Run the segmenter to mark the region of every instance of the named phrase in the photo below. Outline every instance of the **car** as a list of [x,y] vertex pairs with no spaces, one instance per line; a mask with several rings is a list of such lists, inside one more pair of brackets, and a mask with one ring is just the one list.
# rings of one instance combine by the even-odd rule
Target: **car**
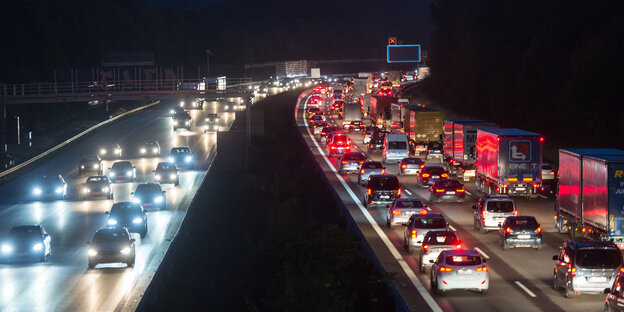
[[604,292],[608,296],[605,298],[604,311],[607,312],[624,312],[624,296],[623,292],[624,284],[624,272],[619,272],[614,281],[614,282],[610,288],[606,288]]
[[157,183],[144,183],[137,185],[135,191],[131,193],[132,197],[132,203],[140,204],[144,208],[150,207],[151,208],[157,207],[162,210],[166,209],[166,191],[162,190],[161,185]]
[[173,106],[170,110],[170,114],[173,120],[176,114],[181,113],[183,113],[188,112],[185,109],[179,106]]
[[422,247],[419,251],[419,269],[421,273],[426,272],[432,265],[432,264],[438,257],[441,252],[447,250],[453,250],[460,249],[463,247],[461,242],[453,231],[429,231],[424,235]]
[[15,161],[13,156],[8,153],[4,152],[0,152],[0,168],[4,170],[8,169],[14,166],[15,165]]
[[143,208],[139,203],[127,202],[116,202],[109,211],[104,212],[108,216],[107,223],[108,226],[117,227],[122,227],[127,229],[129,233],[139,233],[141,238],[144,238],[147,234],[148,230],[147,217]]
[[386,218],[387,227],[391,229],[395,225],[400,224],[404,225],[408,222],[410,217],[415,214],[427,214],[428,212],[426,205],[420,199],[414,198],[396,198],[388,207]]
[[340,156],[339,157],[351,151],[351,143],[349,139],[345,136],[340,136],[334,135],[331,142],[330,142],[327,147],[328,157]]
[[448,231],[448,225],[443,215],[441,214],[415,214],[411,215],[404,230],[404,246],[407,252],[411,253],[415,247],[421,247],[425,236],[430,231]]
[[168,162],[175,164],[179,168],[183,167],[192,169],[194,167],[194,163],[193,154],[188,146],[179,146],[177,147],[172,147],[169,153],[168,158]]
[[117,161],[113,163],[112,168],[109,168],[109,178],[112,183],[123,182],[134,182],[136,179],[136,169],[132,162],[128,161]]
[[315,106],[311,106],[306,109],[306,117],[309,119],[316,113],[321,111],[319,107]]
[[341,174],[352,172],[357,173],[359,170],[360,165],[364,163],[366,159],[366,155],[361,152],[349,152],[344,154],[340,163],[339,172]]
[[402,159],[398,164],[398,175],[419,175],[421,171],[425,166],[425,163],[419,158],[412,157],[408,157]]
[[516,208],[514,200],[508,195],[486,195],[478,200],[477,204],[472,206],[474,212],[473,216],[474,222],[473,226],[475,230],[478,230],[482,233],[486,233],[490,230],[498,230],[502,225],[507,217],[518,215],[518,211]]
[[219,114],[215,113],[209,113],[208,115],[207,113],[206,121],[220,122],[220,118]]
[[148,156],[155,157],[160,156],[161,149],[159,144],[158,141],[154,140],[147,140],[149,141],[144,141],[138,150],[138,154],[144,157]]
[[461,203],[465,198],[466,194],[465,190],[464,185],[460,183],[457,179],[439,179],[434,182],[429,189],[429,202],[434,203],[441,201],[455,201]]
[[127,229],[123,227],[108,227],[97,230],[92,240],[87,242],[88,247],[88,265],[89,269],[93,269],[97,265],[103,263],[125,263],[129,267],[133,267],[135,263],[135,240],[131,238]]
[[417,184],[421,187],[427,187],[432,185],[436,180],[443,179],[447,179],[449,176],[447,172],[445,171],[443,167],[439,166],[429,166],[425,165],[421,170],[417,177]]
[[180,185],[179,184],[179,178],[178,169],[175,163],[165,162],[158,163],[156,169],[152,172],[154,172],[154,181],[161,184],[168,183],[172,183],[176,186]]
[[78,167],[79,175],[81,175],[86,172],[95,173],[99,175],[103,174],[103,165],[102,160],[99,156],[95,155],[96,156],[85,157],[80,160]]
[[114,143],[109,145],[101,147],[99,150],[98,156],[102,158],[103,159],[107,159],[111,160],[118,159],[122,158],[124,152],[122,147],[117,143]]
[[540,224],[537,221],[534,216],[510,216],[505,219],[499,231],[499,244],[506,250],[517,247],[531,247],[541,251],[542,247],[542,237]]
[[582,240],[578,241],[568,240],[563,243],[558,255],[553,256],[553,261],[557,261],[554,267],[553,278],[553,289],[558,290],[563,288],[565,297],[571,297],[577,294],[588,293],[603,293],[606,288],[610,288],[614,284],[617,274],[624,270],[623,263],[622,254],[615,243],[608,241],[598,241]]
[[379,130],[376,126],[366,126],[365,131],[364,129],[363,142],[365,144],[369,144],[374,133]]
[[326,126],[326,120],[324,116],[322,115],[314,115],[310,117],[308,121],[308,127],[311,128],[316,128],[321,123],[325,123]]
[[340,131],[339,127],[326,125],[328,126],[323,127],[320,132],[319,134],[320,136],[320,141],[321,143],[325,143],[327,139],[327,137],[333,133],[333,132]]
[[351,121],[348,127],[349,132],[363,132],[365,129],[365,125],[360,121]]
[[205,133],[210,132],[217,132],[219,131],[219,127],[218,123],[212,120],[207,120],[204,124],[203,128],[203,132]]
[[344,103],[344,101],[334,101],[330,108],[330,111],[333,113],[339,113],[343,107]]
[[365,185],[366,191],[364,195],[364,200],[363,202],[367,208],[379,204],[388,204],[401,197],[401,189],[399,179],[394,175],[381,174],[383,175],[370,175]]
[[358,178],[358,184],[364,186],[368,179],[372,175],[381,175],[385,174],[385,169],[384,165],[380,162],[376,161],[365,161],[360,167]]
[[308,98],[306,105],[309,107],[313,107],[317,105],[319,105],[323,103],[323,99],[319,96],[310,96],[312,97]]
[[370,141],[368,145],[368,151],[370,152],[377,151],[381,151],[383,148],[384,139],[383,138],[373,137]]
[[192,119],[188,112],[179,112],[174,115],[173,120],[173,130],[175,131],[180,128],[187,129],[185,130],[190,130],[192,125],[191,126]]
[[67,199],[67,184],[64,179],[61,175],[44,175],[39,178],[33,183],[32,190],[32,198],[36,200],[55,199]]
[[556,191],[556,186],[557,186],[555,170],[554,171],[553,167],[548,163],[543,162],[541,166],[541,170],[542,184],[543,187],[549,189],[547,190],[550,194],[554,194]]
[[2,243],[1,251],[2,259],[7,262],[14,262],[30,260],[35,260],[45,262],[51,254],[51,238],[42,225],[21,225],[11,228],[6,238]]
[[317,123],[316,121],[312,127],[313,131],[312,131],[314,135],[318,134],[323,131],[321,130],[329,124],[325,121],[317,121]]
[[345,141],[349,139],[347,137],[340,129],[339,131],[335,131],[330,133],[327,137],[326,141],[325,142],[325,146],[327,146],[332,143],[333,140],[334,142],[334,139],[337,139]]
[[447,291],[460,289],[461,290],[471,290],[479,292],[483,295],[487,294],[489,287],[489,274],[486,262],[477,251],[473,250],[460,249],[458,250],[448,250],[442,251],[432,265],[430,279],[430,286],[433,293],[437,295],[441,295]]
[[104,175],[99,175],[97,176],[89,176],[86,180],[83,187],[82,192],[82,199],[85,200],[89,198],[98,197],[105,197],[108,199],[113,199],[113,186],[108,177]]
[[426,160],[433,159],[433,158],[442,159],[443,153],[443,146],[442,142],[437,142],[433,141],[435,142],[429,142],[427,143],[426,154]]

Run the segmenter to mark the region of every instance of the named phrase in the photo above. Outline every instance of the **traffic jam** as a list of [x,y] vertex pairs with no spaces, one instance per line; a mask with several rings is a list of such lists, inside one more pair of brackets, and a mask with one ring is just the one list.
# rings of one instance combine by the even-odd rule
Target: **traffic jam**
[[[558,148],[558,171],[542,160],[544,136],[527,130],[501,127],[495,122],[480,120],[447,120],[442,111],[396,96],[409,73],[393,71],[386,73],[361,73],[333,82],[320,83],[303,93],[297,107],[300,124],[314,141],[309,148],[322,150],[325,162],[316,157],[320,165],[328,165],[352,196],[377,225],[386,227],[385,234],[411,263],[410,267],[434,297],[461,298],[501,290],[507,274],[523,276],[522,280],[512,281],[512,286],[528,298],[547,297],[557,305],[565,305],[565,300],[579,296],[583,307],[604,307],[606,311],[623,311],[624,264],[621,251],[624,243],[624,151],[611,148]],[[502,265],[488,265],[489,262],[509,264],[514,272],[505,272]],[[537,263],[535,268],[526,267],[530,263]]]

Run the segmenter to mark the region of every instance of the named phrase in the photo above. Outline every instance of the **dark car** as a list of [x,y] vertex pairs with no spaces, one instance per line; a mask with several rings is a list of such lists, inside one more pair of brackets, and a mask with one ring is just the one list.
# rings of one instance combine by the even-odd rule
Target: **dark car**
[[162,184],[167,183],[174,183],[177,187],[179,184],[179,179],[178,170],[177,166],[173,163],[165,162],[159,162],[154,172],[154,178],[155,182]]
[[103,159],[107,159],[112,160],[121,158],[124,152],[122,147],[118,144],[114,143],[107,146],[104,146],[99,149],[98,156],[102,158]]
[[126,263],[128,267],[133,267],[135,262],[135,240],[131,238],[127,229],[122,227],[109,227],[100,229],[96,232],[92,241],[86,243],[89,245],[88,252],[88,266],[90,269],[94,268],[97,264],[104,263]]
[[434,181],[429,190],[429,200],[431,203],[435,203],[439,201],[456,201],[461,203],[465,197],[465,190],[464,185],[460,183],[457,179],[441,179]]
[[179,168],[184,167],[193,169],[194,165],[194,161],[193,156],[189,147],[187,146],[182,146],[178,147],[173,147],[170,151],[168,158],[168,162],[175,164]]
[[106,212],[108,218],[107,223],[109,226],[120,227],[124,227],[131,233],[139,233],[141,238],[144,238],[147,234],[148,229],[146,213],[140,204],[131,202],[117,202],[112,206],[111,210]]
[[41,177],[33,184],[32,191],[32,198],[36,200],[47,199],[67,199],[67,184],[61,175],[46,175]]
[[419,158],[410,157],[408,158],[404,158],[399,162],[398,167],[398,174],[401,175],[417,175],[420,173],[421,169],[425,167],[425,163]]
[[151,207],[149,208],[156,207],[160,209],[166,209],[166,191],[162,190],[160,184],[156,183],[143,183],[138,185],[135,191],[131,193],[132,197],[132,202],[137,204],[141,204],[144,208]]
[[534,216],[511,216],[506,218],[499,231],[499,243],[505,251],[513,247],[531,247],[541,251],[542,247],[542,237],[540,224],[537,221]]
[[431,185],[437,180],[441,179],[445,179],[449,177],[448,173],[444,169],[443,167],[439,166],[426,166],[421,169],[421,171],[418,176],[417,183],[420,187],[426,187]]
[[159,144],[158,141],[154,140],[150,140],[142,143],[142,144],[139,148],[138,152],[140,156],[147,157],[155,157],[160,156],[161,149]]
[[359,170],[360,165],[364,163],[367,157],[361,152],[349,152],[345,153],[340,163],[339,172],[341,174],[350,172],[357,173]]
[[8,262],[30,260],[47,261],[47,260],[51,253],[51,240],[50,236],[46,231],[42,225],[24,225],[22,226],[14,226],[9,232],[7,238],[3,241],[1,250],[2,254],[2,259]]
[[348,127],[349,132],[363,132],[366,128],[366,126],[360,121],[351,121]]
[[113,199],[113,187],[108,177],[103,175],[97,176],[90,176],[86,179],[85,184],[82,190],[82,199],[85,200],[88,198],[99,197],[105,197],[108,199]]
[[78,166],[79,175],[81,175],[86,172],[99,174],[100,176],[103,172],[103,164],[101,159],[99,156],[95,155],[95,156],[86,157],[81,159]]
[[610,288],[605,289],[605,292],[608,296],[605,298],[604,311],[609,312],[624,312],[624,295],[624,272],[619,272]]
[[426,158],[427,160],[433,158],[437,158],[441,159],[442,158],[443,150],[443,146],[442,142],[429,142],[427,145]]
[[370,141],[368,145],[368,151],[370,152],[374,151],[378,151],[382,149],[384,140],[383,138],[373,137]]
[[172,120],[174,118],[176,114],[181,113],[188,112],[185,109],[179,106],[176,105],[172,107],[170,111],[170,116],[171,114]]
[[118,161],[114,162],[111,168],[109,168],[109,178],[113,183],[122,181],[123,182],[131,182],[135,181],[136,177],[136,169],[133,164],[129,161]]
[[192,119],[190,115],[186,112],[177,112],[173,117],[173,129],[175,132],[178,128],[182,128],[190,131],[191,127],[191,123]]
[[395,175],[372,175],[367,179],[366,188],[366,192],[364,196],[364,203],[367,207],[379,204],[388,204],[393,202],[397,198],[401,198],[401,192],[399,180]]

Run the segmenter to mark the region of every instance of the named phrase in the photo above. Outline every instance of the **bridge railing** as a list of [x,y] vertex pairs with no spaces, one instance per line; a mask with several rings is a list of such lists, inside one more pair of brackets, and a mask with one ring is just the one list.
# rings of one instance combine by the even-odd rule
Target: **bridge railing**
[[225,78],[225,85],[221,84],[214,80],[184,79],[140,80],[100,81],[53,83],[8,84],[3,84],[0,90],[1,94],[6,97],[20,97],[47,96],[81,94],[110,94],[114,93],[119,95],[128,94],[153,94],[174,92],[179,93],[183,93],[186,91],[193,93],[204,91],[209,92],[220,90],[234,90],[247,88],[252,82],[251,78]]

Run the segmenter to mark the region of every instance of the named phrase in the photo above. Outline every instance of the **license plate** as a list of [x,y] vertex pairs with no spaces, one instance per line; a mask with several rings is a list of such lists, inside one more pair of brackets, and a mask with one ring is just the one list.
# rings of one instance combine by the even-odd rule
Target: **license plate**
[[532,237],[529,235],[518,235],[518,239],[529,239]]
[[457,271],[458,275],[470,275],[472,274],[472,270],[459,270]]
[[598,277],[592,277],[590,278],[590,282],[606,282],[607,280],[607,278],[602,276]]
[[379,197],[383,199],[387,199],[390,197],[386,195],[382,195],[382,196]]
[[153,204],[149,203],[145,203],[142,205],[146,206],[150,206]]
[[521,190],[523,190],[527,189],[523,187],[519,187],[515,189],[519,191]]
[[451,195],[456,193],[454,192],[456,191],[447,191],[446,194],[451,194]]
[[465,173],[464,171],[464,176],[470,176],[474,177],[475,175],[475,171],[466,171]]
[[97,195],[101,194],[101,192],[92,192],[92,194]]
[[416,173],[416,169],[405,169],[404,172],[407,173],[411,173],[409,174],[413,173]]
[[432,179],[436,179],[440,177],[438,176],[431,176]]

